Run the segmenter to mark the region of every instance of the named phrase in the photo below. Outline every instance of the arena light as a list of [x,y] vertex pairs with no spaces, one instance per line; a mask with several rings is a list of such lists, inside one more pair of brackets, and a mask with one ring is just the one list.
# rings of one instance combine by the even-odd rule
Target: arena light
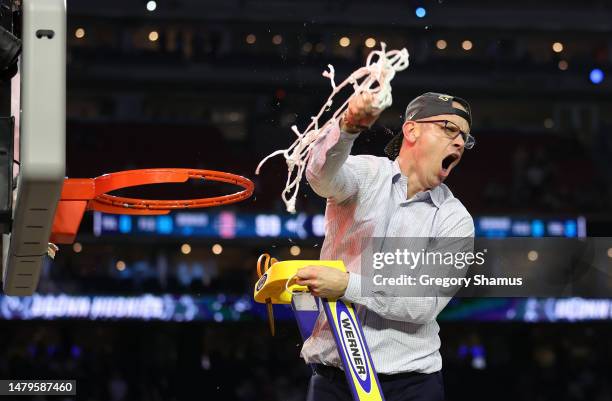
[[565,60],[560,60],[558,63],[558,68],[563,71],[566,71],[568,68],[568,62]]
[[563,51],[564,47],[562,43],[560,42],[554,42],[552,45],[552,49],[555,53],[559,53]]
[[294,245],[290,247],[290,254],[293,256],[299,256],[301,253],[301,249],[299,246],[295,245]]
[[82,250],[82,244],[78,242],[75,242],[73,245],[73,251],[76,253],[80,253]]
[[612,258],[612,248],[608,248],[607,253],[608,257],[611,258]]
[[530,252],[529,250],[527,257],[529,261],[534,262],[538,259],[539,255],[537,251],[533,250],[531,250]]
[[156,11],[157,5],[156,1],[152,0],[151,0],[146,3],[146,9],[150,12]]
[[75,36],[77,39],[81,39],[85,37],[85,29],[80,27],[75,30]]
[[212,250],[213,254],[218,255],[222,253],[223,251],[223,247],[219,244],[215,244],[212,246]]
[[437,49],[442,50],[446,49],[447,47],[447,42],[445,40],[441,39],[437,41],[436,44]]
[[423,18],[426,16],[427,12],[425,8],[423,7],[417,7],[415,11],[415,15],[419,18]]
[[465,40],[462,42],[462,46],[463,50],[468,51],[472,49],[473,47],[473,43],[469,40]]
[[247,44],[251,45],[255,43],[256,41],[256,35],[252,34],[248,34],[245,39]]
[[120,260],[116,262],[116,269],[119,271],[124,271],[126,267],[126,263],[124,261]]
[[486,362],[485,351],[483,345],[474,345],[471,350],[472,352],[472,360],[471,364],[473,369],[480,370],[485,369],[487,365]]
[[548,129],[550,129],[554,127],[554,120],[551,118],[546,118],[544,121],[544,127]]
[[304,53],[308,53],[312,51],[313,47],[312,43],[308,42],[307,42],[302,45],[302,50]]
[[350,44],[350,39],[347,37],[345,36],[339,39],[339,45],[342,47],[348,47]]
[[159,39],[159,35],[157,31],[151,31],[148,36],[149,41],[154,42],[158,40]]
[[181,253],[185,255],[186,255],[190,254],[192,249],[190,245],[186,243],[181,246]]
[[282,43],[283,39],[281,35],[279,34],[275,35],[274,35],[272,39],[273,44],[278,45],[280,45]]
[[594,84],[599,84],[603,81],[604,77],[604,74],[602,70],[598,68],[593,68],[595,69],[592,69],[589,75],[590,81]]
[[376,44],[376,40],[374,38],[370,37],[365,40],[365,46],[368,48],[373,48]]

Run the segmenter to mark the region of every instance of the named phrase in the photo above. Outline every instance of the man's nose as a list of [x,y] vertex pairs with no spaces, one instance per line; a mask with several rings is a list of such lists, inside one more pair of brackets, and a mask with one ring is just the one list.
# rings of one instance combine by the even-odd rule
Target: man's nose
[[453,140],[452,145],[457,148],[462,148],[465,146],[465,142],[462,135],[460,134]]

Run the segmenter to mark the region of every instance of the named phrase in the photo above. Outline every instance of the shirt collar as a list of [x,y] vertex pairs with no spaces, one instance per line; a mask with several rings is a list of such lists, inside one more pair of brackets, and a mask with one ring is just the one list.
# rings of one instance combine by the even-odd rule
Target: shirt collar
[[[433,204],[438,208],[443,204],[447,197],[444,184],[440,184],[432,189],[417,194],[414,196],[419,196],[423,194],[431,199]],[[396,158],[392,165],[392,183],[396,183],[399,182],[402,187],[402,191],[405,195],[405,189],[407,186],[408,181],[407,177],[402,174],[399,165],[398,159]]]

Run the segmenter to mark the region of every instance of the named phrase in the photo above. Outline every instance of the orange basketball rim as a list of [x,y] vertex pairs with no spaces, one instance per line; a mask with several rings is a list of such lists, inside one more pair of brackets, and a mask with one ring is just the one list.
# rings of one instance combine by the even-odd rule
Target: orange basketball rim
[[[241,201],[250,197],[255,189],[252,181],[242,176],[224,172],[209,170],[173,168],[156,168],[150,169],[130,170],[107,174],[94,178],[85,179],[75,178],[66,178],[64,182],[61,197],[56,210],[50,241],[54,243],[68,244],[74,242],[79,226],[85,211],[92,210],[108,213],[119,214],[144,215],[162,215],[176,209],[204,208],[229,204]],[[243,189],[235,193],[221,196],[205,198],[180,200],[154,200],[122,197],[110,195],[107,193],[123,188],[152,184],[185,182],[190,179],[195,179],[227,183],[239,186]]]

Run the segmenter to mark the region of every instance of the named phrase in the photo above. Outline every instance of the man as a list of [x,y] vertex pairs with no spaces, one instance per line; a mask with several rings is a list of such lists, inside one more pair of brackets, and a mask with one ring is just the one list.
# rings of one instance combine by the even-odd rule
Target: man
[[[355,303],[386,401],[413,400],[439,401],[443,399],[439,330],[436,317],[449,301],[449,297],[382,297],[362,296],[361,253],[364,239],[376,237],[423,237],[438,238],[449,237],[470,238],[474,236],[474,223],[469,213],[443,182],[459,162],[465,149],[473,148],[474,138],[470,135],[471,113],[468,103],[463,99],[438,93],[426,93],[414,99],[407,107],[402,131],[395,136],[384,150],[390,159],[367,155],[349,156],[352,144],[360,132],[373,124],[381,112],[372,105],[372,95],[366,93],[353,98],[339,123],[330,129],[315,145],[306,173],[308,181],[318,195],[327,198],[326,217],[326,235],[320,259],[343,260],[349,273],[321,266],[311,266],[301,269],[297,275],[297,283],[308,286],[313,295],[328,298],[340,298]],[[325,314],[321,313],[311,336],[303,346],[302,357],[316,368],[309,387],[308,401],[352,400],[341,366],[341,362]]]

